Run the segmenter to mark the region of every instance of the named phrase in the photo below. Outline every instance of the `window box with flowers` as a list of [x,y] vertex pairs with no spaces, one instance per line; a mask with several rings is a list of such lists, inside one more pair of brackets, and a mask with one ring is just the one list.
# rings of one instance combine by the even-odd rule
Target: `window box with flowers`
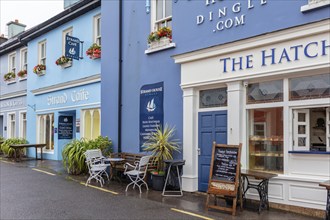
[[55,63],[57,63],[55,64],[61,66],[62,69],[67,68],[72,66],[72,59],[64,56],[62,56],[58,58]]
[[8,72],[8,73],[4,75],[4,81],[8,84],[14,83],[16,78],[16,74],[13,72]]
[[46,66],[42,64],[40,64],[36,65],[33,69],[33,72],[39,76],[45,75],[46,67]]
[[157,31],[153,32],[150,33],[148,37],[148,48],[145,52],[146,54],[170,48],[175,47],[175,45],[176,44],[172,43],[172,30],[168,27],[163,27]]
[[99,45],[95,43],[91,45],[86,52],[86,55],[88,55],[90,59],[96,59],[101,58],[101,46],[99,46]]
[[17,75],[18,76],[20,81],[23,80],[25,80],[27,77],[27,70],[22,70],[18,72]]

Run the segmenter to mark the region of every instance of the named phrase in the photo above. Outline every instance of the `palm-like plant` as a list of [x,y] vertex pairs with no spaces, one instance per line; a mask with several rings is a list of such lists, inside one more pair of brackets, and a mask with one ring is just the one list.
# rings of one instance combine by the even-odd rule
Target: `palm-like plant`
[[168,160],[173,159],[173,155],[174,151],[180,152],[179,141],[178,139],[174,139],[175,129],[175,127],[171,127],[166,124],[164,128],[160,127],[156,128],[158,129],[150,135],[148,140],[144,144],[144,150],[146,151],[150,151],[155,158],[155,162],[157,163],[157,171],[163,171],[164,169],[164,160]]

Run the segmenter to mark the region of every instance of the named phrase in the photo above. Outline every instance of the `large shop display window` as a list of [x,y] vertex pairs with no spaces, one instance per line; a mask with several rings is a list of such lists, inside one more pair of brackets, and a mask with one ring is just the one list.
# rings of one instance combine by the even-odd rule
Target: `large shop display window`
[[38,141],[38,143],[46,143],[46,150],[51,151],[55,150],[54,149],[54,114],[45,114],[43,115],[39,115],[37,116],[38,126],[37,131],[39,131],[37,139]]
[[274,172],[281,173],[283,172],[283,107],[278,107],[276,108],[271,108],[253,109],[249,110],[249,168],[253,170]]
[[100,109],[88,109],[82,111],[83,119],[83,131],[82,133],[84,138],[91,139],[95,139],[99,136],[101,135],[100,129],[101,125],[100,115]]

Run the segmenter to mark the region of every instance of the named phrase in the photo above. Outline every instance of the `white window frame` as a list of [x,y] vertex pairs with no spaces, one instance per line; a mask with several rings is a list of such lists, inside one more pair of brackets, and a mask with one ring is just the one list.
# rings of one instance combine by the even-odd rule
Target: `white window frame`
[[[310,149],[310,110],[308,109],[293,109],[293,149],[297,151],[309,151]],[[305,134],[298,134],[298,129],[299,125],[304,126],[305,126]],[[305,114],[305,120],[304,122],[300,122],[298,121],[298,117],[299,113],[304,114]],[[298,142],[299,138],[306,138],[305,145],[306,146],[300,146],[298,145],[299,141]]]
[[[47,114],[41,114],[36,116],[37,118],[36,135],[36,139],[38,143],[46,143],[47,145],[46,140],[46,119],[48,115],[50,118],[50,122],[53,120],[55,116],[54,113],[51,113]],[[47,149],[47,146],[43,148],[45,153],[49,153],[54,154],[55,146],[53,146],[53,149]],[[51,144],[52,136],[53,135],[54,135],[51,131],[49,135],[50,144]],[[52,124],[50,123],[50,132],[52,129]],[[41,126],[42,118],[43,120],[43,126]],[[40,129],[43,127],[45,129]]]
[[326,109],[326,149],[329,153],[330,152],[330,107]]
[[163,1],[163,14],[165,14],[165,1],[169,1],[167,0],[151,0],[151,31],[155,31],[158,30],[158,24],[164,22],[165,20],[165,26],[168,27],[167,22],[167,21],[171,20],[172,22],[172,15],[171,15],[167,17],[163,17],[161,18],[163,19],[157,20],[157,1]]
[[[16,113],[14,112],[8,112],[7,115],[7,138],[15,138],[16,136]],[[14,117],[14,118],[13,122],[11,119],[11,115],[15,116]],[[14,126],[12,126],[12,121],[13,123],[14,121]],[[14,135],[11,134],[14,133]]]
[[[9,54],[8,57],[8,72],[12,72],[16,73],[16,52]],[[13,61],[14,59],[14,63]]]
[[[46,54],[47,50],[46,45],[47,47],[47,41],[45,40],[38,43],[38,64],[41,64],[46,65],[46,56],[47,58]],[[44,53],[44,56],[41,55]],[[45,49],[44,50],[44,51],[41,50]]]
[[65,53],[65,47],[66,39],[66,35],[72,36],[73,32],[73,27],[70,27],[66,29],[62,32],[62,54],[64,57]]
[[[101,109],[99,107],[95,107],[97,108],[85,109],[81,110],[81,137],[89,139],[92,139],[94,133],[93,128],[94,112],[98,111],[100,119],[100,130],[101,128]],[[86,125],[85,116],[88,111],[90,112],[91,120],[91,127],[87,129],[91,129],[90,130],[91,137],[86,137],[85,133],[87,128],[86,129],[85,123]]]
[[[26,125],[27,121],[27,112],[25,111],[20,111],[19,114],[19,137],[22,138],[26,139],[26,135],[27,123]],[[23,115],[25,114],[25,120],[23,116]],[[25,137],[24,134],[24,130],[25,132]]]
[[[101,46],[102,42],[101,35],[101,14],[99,14],[93,17],[93,42]],[[98,28],[99,30],[99,35],[98,32]]]
[[305,12],[319,8],[324,7],[328,5],[330,5],[330,0],[308,0],[308,4],[307,5],[303,5],[301,8],[301,12]]
[[24,48],[20,50],[20,70],[27,70],[28,66],[27,57],[27,48]]

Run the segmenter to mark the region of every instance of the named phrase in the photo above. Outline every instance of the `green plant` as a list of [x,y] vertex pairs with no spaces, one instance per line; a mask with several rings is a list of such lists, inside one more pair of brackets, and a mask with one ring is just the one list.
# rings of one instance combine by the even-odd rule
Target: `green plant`
[[16,74],[13,72],[8,72],[8,73],[4,75],[4,80],[7,81],[12,80],[10,79],[15,79],[16,78]]
[[27,76],[27,70],[22,70],[18,72],[17,75],[17,76],[22,78]]
[[68,61],[72,61],[72,59],[64,56],[62,56],[58,58],[55,63],[57,64],[55,65],[60,65],[70,62]]
[[[10,148],[10,145],[17,144],[26,144],[28,143],[26,139],[20,138],[8,138],[10,139],[6,139],[1,145],[1,149],[4,154],[8,157],[13,157],[14,155],[15,150],[12,148]],[[20,149],[19,154],[23,154],[24,152],[24,150],[22,149]],[[17,156],[19,156],[18,154]]]
[[4,137],[0,136],[0,142],[2,142],[6,139]]
[[144,151],[148,151],[152,153],[153,154],[151,155],[155,157],[155,161],[157,164],[157,173],[164,171],[164,160],[168,160],[173,159],[173,155],[174,151],[180,152],[179,141],[178,139],[174,139],[175,129],[175,127],[171,127],[166,124],[164,128],[160,127],[157,128],[155,132],[151,133],[148,140],[144,144]]
[[87,167],[85,163],[85,158],[84,154],[86,150],[93,149],[101,149],[101,150],[104,156],[108,155],[108,153],[106,152],[112,153],[112,141],[107,138],[109,137],[103,137],[99,136],[99,137],[93,140],[88,140],[83,138],[79,140],[74,140],[68,143],[64,148],[62,152],[63,162],[64,167],[66,167],[69,173],[72,174],[76,175],[87,172]]
[[39,74],[44,70],[46,70],[46,66],[47,65],[40,64],[36,65],[33,69],[33,72],[37,74]]
[[150,44],[151,42],[158,41],[162,38],[165,37],[169,38],[171,41],[172,37],[172,30],[168,27],[163,27],[158,30],[154,32],[151,32],[148,37],[148,43]]

